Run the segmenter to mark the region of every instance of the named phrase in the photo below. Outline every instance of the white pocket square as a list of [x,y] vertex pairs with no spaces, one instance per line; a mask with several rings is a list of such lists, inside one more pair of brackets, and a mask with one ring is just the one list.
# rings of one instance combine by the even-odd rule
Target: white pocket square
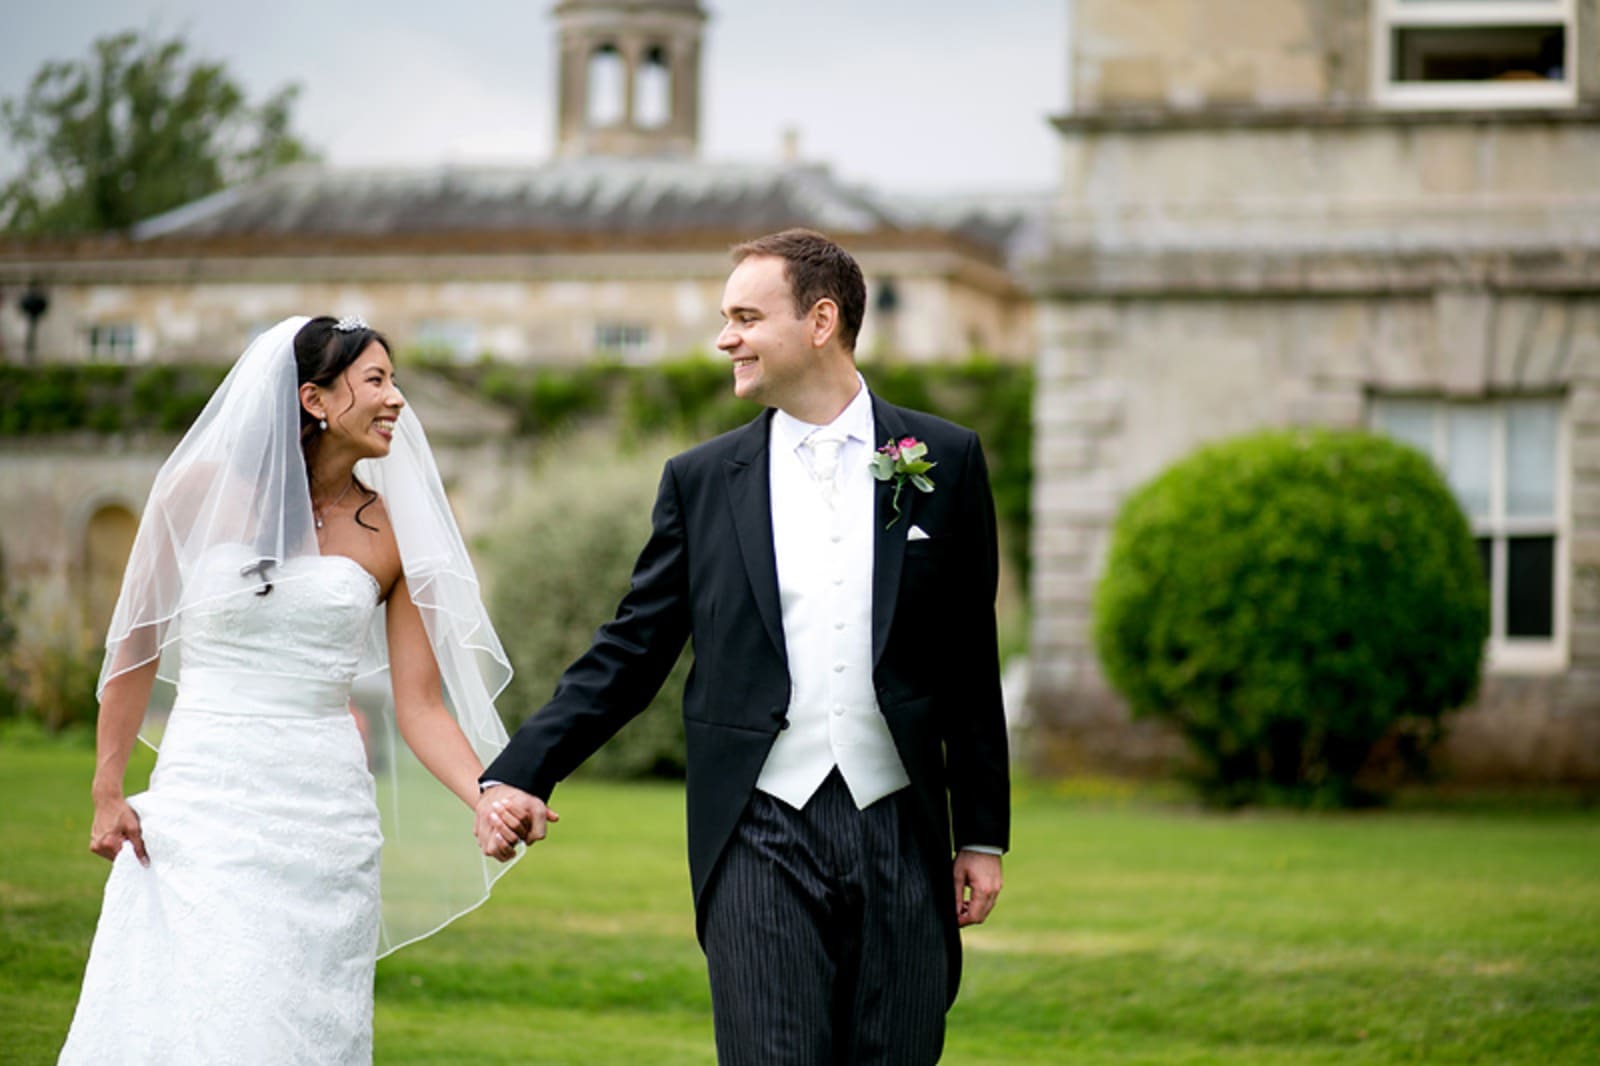
[[907,535],[907,542],[916,541],[929,539],[929,534],[924,531],[920,526],[915,525],[911,525],[908,530]]

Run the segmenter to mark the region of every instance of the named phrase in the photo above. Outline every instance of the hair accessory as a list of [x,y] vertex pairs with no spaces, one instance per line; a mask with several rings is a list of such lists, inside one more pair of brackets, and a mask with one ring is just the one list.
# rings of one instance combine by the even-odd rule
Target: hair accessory
[[358,315],[349,315],[341,318],[334,324],[333,329],[340,332],[355,332],[365,330],[370,328],[364,319]]

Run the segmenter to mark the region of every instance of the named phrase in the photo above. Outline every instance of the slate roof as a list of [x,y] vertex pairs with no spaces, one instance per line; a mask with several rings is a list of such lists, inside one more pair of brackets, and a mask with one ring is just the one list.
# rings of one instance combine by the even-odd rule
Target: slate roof
[[577,233],[633,232],[656,233],[732,229],[762,231],[802,224],[855,233],[899,226],[870,195],[836,181],[823,167],[698,162],[693,160],[590,158],[520,168],[450,166],[410,169],[337,169],[304,165],[285,168],[253,183],[237,186],[144,222],[133,230],[136,239],[264,234],[379,235],[506,230]]
[[235,237],[381,237],[516,232],[591,238],[621,233],[636,237],[680,237],[703,233],[766,233],[792,226],[809,226],[836,235],[889,234],[934,230],[946,232],[1001,254],[1028,217],[1043,215],[1044,199],[1031,216],[1014,204],[962,205],[891,197],[837,180],[825,166],[793,163],[712,162],[690,159],[585,158],[524,167],[494,166],[341,169],[298,164],[144,221],[133,229],[133,240],[206,240]]

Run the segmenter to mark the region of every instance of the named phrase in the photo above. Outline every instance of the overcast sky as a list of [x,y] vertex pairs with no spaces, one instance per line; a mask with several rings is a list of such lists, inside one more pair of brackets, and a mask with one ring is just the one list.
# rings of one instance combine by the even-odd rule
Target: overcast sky
[[[703,59],[702,156],[714,159],[773,159],[786,126],[798,130],[802,157],[829,164],[841,176],[895,192],[1043,191],[1055,185],[1056,147],[1047,119],[1066,105],[1066,0],[702,0],[710,12]],[[7,14],[0,42],[0,97],[17,97],[42,61],[86,56],[95,37],[129,28],[184,35],[195,54],[224,61],[256,101],[288,82],[302,85],[295,127],[335,165],[534,162],[547,158],[554,143],[554,0],[51,0],[0,0]]]

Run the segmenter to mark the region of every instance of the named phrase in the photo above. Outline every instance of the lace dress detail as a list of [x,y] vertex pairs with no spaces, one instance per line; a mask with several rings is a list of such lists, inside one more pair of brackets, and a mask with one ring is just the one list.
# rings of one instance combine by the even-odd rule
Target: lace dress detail
[[379,934],[379,819],[363,744],[346,702],[378,595],[377,582],[352,559],[302,556],[269,573],[274,589],[263,597],[249,591],[259,579],[240,575],[242,548],[210,561],[205,578],[217,595],[183,617],[179,690],[148,791],[128,799],[139,814],[151,864],[142,868],[128,845],[113,864],[75,1018],[60,1063],[329,1064],[370,1063],[374,968]]

